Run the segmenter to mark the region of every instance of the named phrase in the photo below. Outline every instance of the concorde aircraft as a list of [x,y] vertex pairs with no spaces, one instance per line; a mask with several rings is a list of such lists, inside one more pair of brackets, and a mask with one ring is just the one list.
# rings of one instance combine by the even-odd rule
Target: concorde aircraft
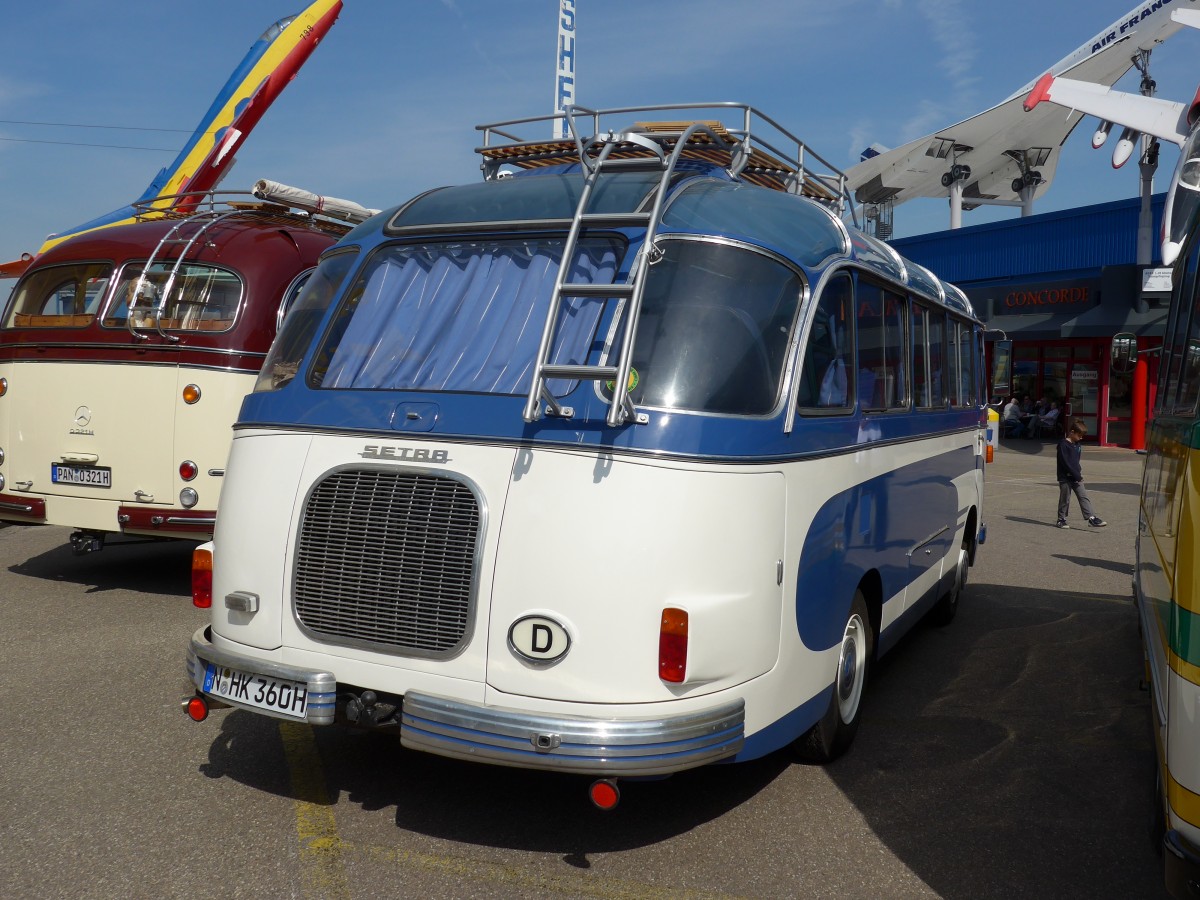
[[[1121,139],[1114,149],[1113,164],[1118,167],[1129,155],[1129,148],[1140,133],[1177,144],[1182,150],[1164,209],[1161,253],[1163,265],[1171,265],[1177,258],[1187,229],[1200,203],[1200,89],[1190,104],[1116,91],[1094,83],[1058,77],[1050,71],[1035,83],[1023,102],[1023,108],[1031,113],[1057,106],[1071,109],[1075,115],[1091,114],[1101,119],[1092,141],[1093,148],[1100,149],[1114,124],[1123,127]],[[1177,27],[1186,26],[1200,30],[1200,10],[1182,7],[1172,11],[1171,16]]]
[[[1047,105],[1026,113],[1021,105],[1035,83],[1030,82],[999,104],[975,116],[894,149],[865,151],[863,161],[847,170],[848,182],[857,203],[866,205],[868,215],[890,226],[892,206],[920,197],[950,197],[952,228],[961,225],[961,211],[987,203],[1021,206],[1029,213],[1034,199],[1044,193],[1053,178],[1063,143],[1083,116],[1079,111],[1064,112]],[[1200,0],[1145,0],[1050,68],[1052,76],[1069,75],[1074,80],[1108,88],[1135,66],[1146,69],[1149,51],[1183,27],[1171,17],[1174,10],[1200,10]],[[879,229],[881,238],[891,236]]]
[[47,237],[37,253],[0,265],[0,278],[20,276],[37,255],[70,237],[92,230],[128,223],[148,209],[183,208],[196,194],[213,189],[233,165],[236,151],[279,94],[288,85],[335,22],[342,8],[342,0],[314,0],[300,13],[276,21],[254,43],[218,93],[195,130],[173,162],[161,169],[134,203]]

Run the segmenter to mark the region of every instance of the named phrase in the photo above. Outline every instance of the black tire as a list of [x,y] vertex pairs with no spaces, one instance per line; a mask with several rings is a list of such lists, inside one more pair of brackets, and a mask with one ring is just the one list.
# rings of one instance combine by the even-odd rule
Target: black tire
[[941,597],[930,611],[928,617],[930,623],[938,627],[944,627],[952,622],[958,610],[960,597],[967,583],[970,561],[970,550],[968,541],[965,537],[956,561],[956,569],[954,581],[949,591]]
[[872,629],[865,599],[861,591],[856,591],[844,630],[829,708],[819,721],[792,745],[796,753],[805,762],[828,763],[842,755],[850,746],[858,728],[867,678],[874,651],[875,637]]

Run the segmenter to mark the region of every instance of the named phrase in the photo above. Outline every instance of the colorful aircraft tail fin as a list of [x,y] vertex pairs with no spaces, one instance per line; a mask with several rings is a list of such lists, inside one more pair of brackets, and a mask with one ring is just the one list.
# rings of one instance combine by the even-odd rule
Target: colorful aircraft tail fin
[[135,216],[154,209],[185,211],[195,206],[197,195],[215,187],[233,164],[235,151],[315,49],[337,19],[342,7],[342,0],[315,0],[302,13],[277,21],[253,45],[218,94],[188,142],[171,164],[159,171],[136,202],[64,231],[48,236],[38,254],[74,235],[133,221]]

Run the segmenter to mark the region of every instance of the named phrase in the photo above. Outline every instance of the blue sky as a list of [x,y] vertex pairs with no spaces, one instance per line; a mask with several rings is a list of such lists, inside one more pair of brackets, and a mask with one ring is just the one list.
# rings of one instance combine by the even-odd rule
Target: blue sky
[[[577,0],[579,33],[577,102],[594,107],[709,101],[745,101],[776,119],[836,166],[849,167],[871,141],[894,146],[968,117],[1004,99],[1134,6],[1133,0],[1101,0],[1053,4],[1053,15],[1044,0],[840,0],[762,0],[741,4],[720,0]],[[153,0],[39,0],[6,6],[0,51],[0,262],[37,248],[45,236],[123,205],[138,196],[158,169],[172,160],[250,44],[275,20],[303,9],[307,0],[207,0],[202,4]],[[426,188],[478,179],[476,124],[551,112],[558,0],[346,0],[341,19],[252,134],[223,187],[243,188],[264,177],[378,207],[393,205]],[[1088,122],[1069,139],[1057,177],[1038,212],[1137,195],[1137,165],[1113,172],[1106,149],[1091,151]],[[1156,52],[1152,67],[1163,98],[1190,99],[1200,78],[1200,34],[1184,30]],[[940,229],[949,221],[945,200],[904,204],[896,210],[897,236]],[[964,216],[967,225],[1015,216],[1015,210],[983,207]],[[1163,189],[1176,156],[1166,147],[1156,189]],[[109,128],[26,125],[17,122],[61,123]],[[1136,72],[1118,86],[1137,90]]]

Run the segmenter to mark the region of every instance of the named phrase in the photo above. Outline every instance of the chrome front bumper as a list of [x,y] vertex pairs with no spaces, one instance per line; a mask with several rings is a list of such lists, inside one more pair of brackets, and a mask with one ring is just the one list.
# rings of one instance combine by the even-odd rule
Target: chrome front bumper
[[[449,757],[498,765],[602,776],[643,776],[662,775],[697,767],[736,755],[744,744],[745,703],[741,699],[702,711],[640,718],[604,718],[531,712],[464,702],[410,691],[402,699],[401,744],[407,748]],[[206,627],[194,633],[187,655],[188,678],[202,694],[207,664],[307,684],[309,701],[304,721],[315,726],[334,723],[338,703],[336,677],[331,673],[303,669],[219,650],[209,640]],[[272,711],[242,705],[223,697],[215,700],[270,717]]]
[[500,765],[594,775],[642,776],[668,774],[734,756],[744,744],[744,701],[740,700],[710,709],[680,715],[630,719],[612,719],[531,713],[517,710],[478,705],[411,692],[404,697],[401,738],[404,747],[450,757]]

